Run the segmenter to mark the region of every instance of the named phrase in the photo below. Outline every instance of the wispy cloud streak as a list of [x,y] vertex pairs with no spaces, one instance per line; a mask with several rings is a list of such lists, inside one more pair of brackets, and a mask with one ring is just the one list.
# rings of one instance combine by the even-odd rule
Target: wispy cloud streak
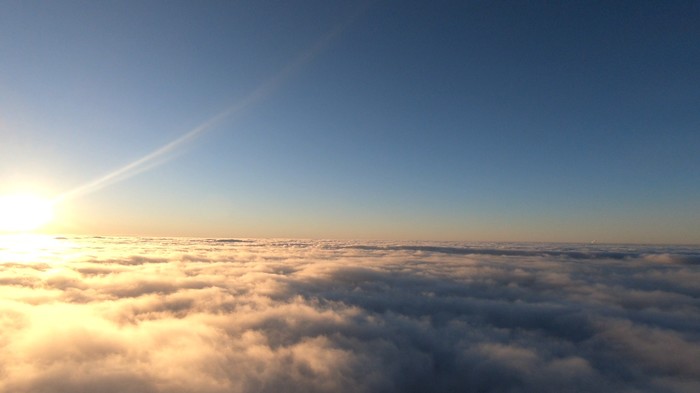
[[166,162],[172,153],[200,137],[205,133],[224,122],[243,114],[251,107],[272,94],[287,80],[300,70],[328,47],[336,37],[343,33],[366,8],[366,6],[357,9],[346,19],[332,28],[318,39],[308,48],[299,54],[277,73],[265,81],[244,98],[184,134],[140,158],[125,165],[107,174],[61,194],[53,199],[57,203],[97,191],[107,186],[129,178]]

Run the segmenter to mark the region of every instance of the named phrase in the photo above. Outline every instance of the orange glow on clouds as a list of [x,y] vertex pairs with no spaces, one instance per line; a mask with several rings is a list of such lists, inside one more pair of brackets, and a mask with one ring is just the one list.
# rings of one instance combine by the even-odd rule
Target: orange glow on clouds
[[695,247],[499,243],[326,241],[271,239],[212,239],[62,236],[17,234],[0,236],[0,392],[71,392],[218,393],[468,391],[476,386],[482,391],[558,392],[581,386],[581,391],[623,391],[631,385],[641,391],[700,392],[700,345],[696,334],[700,319],[696,287],[700,279],[700,251]]

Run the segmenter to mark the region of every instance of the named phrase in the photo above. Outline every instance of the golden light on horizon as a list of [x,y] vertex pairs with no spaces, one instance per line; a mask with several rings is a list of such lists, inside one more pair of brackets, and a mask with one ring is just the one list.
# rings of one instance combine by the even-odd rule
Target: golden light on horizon
[[13,194],[0,196],[0,232],[13,233],[33,231],[40,228],[50,222],[53,217],[53,203],[52,201],[30,193]]

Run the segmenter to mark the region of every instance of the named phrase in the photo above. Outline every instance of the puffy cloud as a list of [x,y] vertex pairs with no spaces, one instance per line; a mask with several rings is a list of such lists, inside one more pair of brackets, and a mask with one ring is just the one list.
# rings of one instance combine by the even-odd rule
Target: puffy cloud
[[91,391],[114,392],[448,392],[457,391],[508,392],[613,391],[700,392],[700,274],[698,249],[584,245],[370,243],[319,241],[208,239],[53,238],[33,260],[4,247],[0,272],[0,391],[22,393]]

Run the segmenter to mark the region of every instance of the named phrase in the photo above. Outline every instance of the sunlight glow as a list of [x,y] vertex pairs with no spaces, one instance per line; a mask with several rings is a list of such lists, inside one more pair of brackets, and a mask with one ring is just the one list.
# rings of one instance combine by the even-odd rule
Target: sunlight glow
[[10,232],[12,233],[33,231],[48,223],[53,217],[53,204],[51,201],[32,194],[14,194],[0,196],[0,232]]
[[28,264],[45,264],[50,265],[54,268],[67,261],[82,256],[82,250],[78,248],[75,243],[66,238],[40,234],[26,233],[0,234],[0,264],[11,264],[15,263]]

